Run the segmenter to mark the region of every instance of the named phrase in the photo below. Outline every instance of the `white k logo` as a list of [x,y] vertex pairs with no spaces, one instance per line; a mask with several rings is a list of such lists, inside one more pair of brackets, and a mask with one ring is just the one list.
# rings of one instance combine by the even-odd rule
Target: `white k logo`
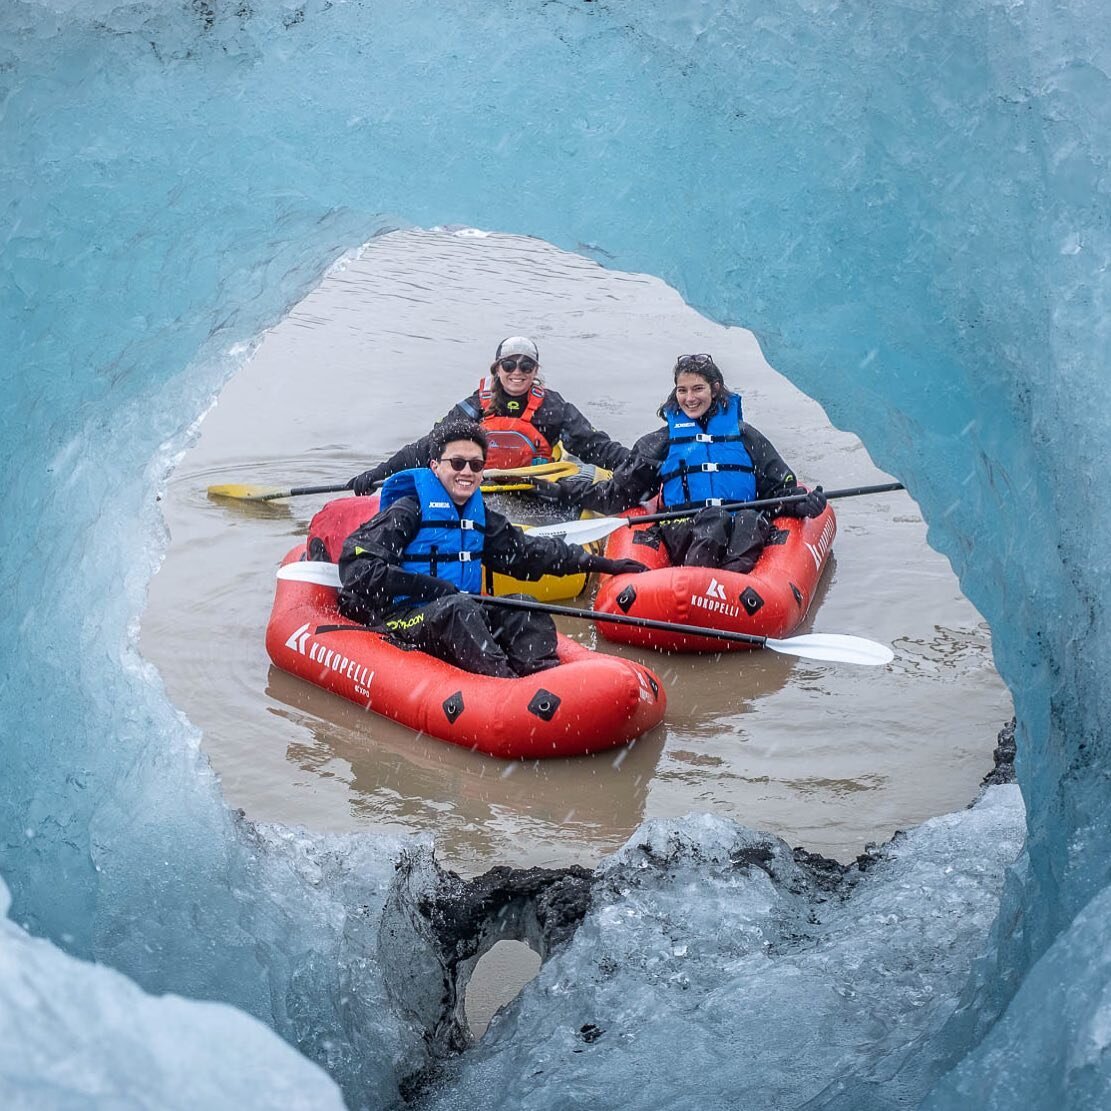
[[305,654],[305,643],[309,635],[309,623],[306,623],[296,630],[286,641],[286,646],[302,654]]
[[709,586],[706,591],[706,596],[721,600],[727,600],[727,596],[723,585],[718,583],[716,578],[712,578]]

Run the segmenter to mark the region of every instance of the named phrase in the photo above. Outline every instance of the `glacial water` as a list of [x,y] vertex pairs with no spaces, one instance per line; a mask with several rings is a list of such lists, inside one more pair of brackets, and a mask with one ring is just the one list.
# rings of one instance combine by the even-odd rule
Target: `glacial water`
[[[1,1088],[8,1106],[72,1105],[132,1091],[162,1105],[189,1105],[172,1069],[159,1081],[167,1036],[195,1068],[229,1076],[229,1003],[269,1026],[341,1085],[350,1106],[391,1107],[401,1080],[427,1062],[420,1030],[387,985],[392,953],[379,946],[400,843],[253,826],[225,808],[191,729],[134,649],[137,617],[164,542],[154,497],[202,412],[263,330],[300,298],[339,255],[392,226],[462,224],[539,236],[623,270],[655,274],[698,310],[754,330],[769,359],[907,484],[967,595],[991,623],[997,666],[1015,696],[1022,805],[1013,788],[993,788],[974,809],[925,824],[831,902],[779,844],[705,818],[648,825],[614,861],[608,893],[506,1021],[442,1077],[443,1091],[471,1099],[500,1071],[535,1065],[531,1106],[600,1106],[599,1093],[626,1092],[627,1106],[1099,1107],[1111,1098],[1108,1055],[1108,496],[1101,465],[1111,421],[1107,334],[1109,17],[1103,4],[922,1],[896,7],[757,3],[119,3],[116,0],[13,0],[0,11],[0,452],[6,522],[0,871],[12,895],[1,942]],[[254,1029],[234,1081],[276,1106],[339,1099],[328,1080],[274,1036]],[[755,1076],[720,1064],[764,1014],[783,1067]],[[679,1047],[661,1084],[661,1047]]]

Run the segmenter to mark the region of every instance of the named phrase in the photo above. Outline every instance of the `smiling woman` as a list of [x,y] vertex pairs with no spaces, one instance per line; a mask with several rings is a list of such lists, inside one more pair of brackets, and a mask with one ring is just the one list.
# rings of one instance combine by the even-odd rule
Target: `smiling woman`
[[[479,421],[487,435],[487,465],[494,469],[517,468],[550,463],[557,450],[572,454],[583,462],[611,468],[628,458],[628,450],[592,425],[574,405],[540,383],[539,351],[534,340],[523,336],[510,336],[499,343],[488,377],[484,377],[473,394],[459,402],[439,423],[458,421]],[[388,459],[351,479],[351,488],[359,495],[370,493],[382,480],[399,470],[427,465],[430,457],[431,434],[402,448]]]
[[[794,474],[763,434],[743,420],[740,395],[726,387],[722,373],[709,354],[679,356],[673,371],[674,388],[658,411],[667,427],[638,439],[629,457],[606,482],[572,487],[573,495],[561,500],[579,507],[606,514],[628,509],[654,498],[661,509],[689,511],[689,516],[677,516],[633,540],[659,549],[661,539],[671,565],[719,568],[739,574],[751,573],[774,534],[774,518],[818,518],[827,508],[820,486],[810,493],[799,487]],[[723,504],[763,501],[761,508],[724,510]],[[620,554],[627,558],[633,550],[625,546]],[[555,485],[566,486],[573,480],[564,480]],[[776,635],[787,630],[773,627]],[[796,616],[802,620],[806,606]]]

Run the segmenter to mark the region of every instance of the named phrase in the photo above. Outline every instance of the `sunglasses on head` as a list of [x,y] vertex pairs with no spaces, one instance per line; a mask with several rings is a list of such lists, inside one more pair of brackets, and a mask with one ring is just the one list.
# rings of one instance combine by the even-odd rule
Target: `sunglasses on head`
[[704,353],[690,354],[679,356],[676,363],[676,368],[681,371],[690,366],[700,367],[710,367],[715,366],[714,361],[711,355]]
[[457,457],[441,458],[441,462],[449,464],[452,470],[456,472],[462,472],[464,468],[469,466],[471,471],[476,474],[482,472],[485,466],[485,459],[480,459]]
[[525,373],[531,373],[538,368],[538,363],[530,357],[526,356],[510,356],[499,360],[497,365],[500,370],[507,372],[511,372],[518,369]]

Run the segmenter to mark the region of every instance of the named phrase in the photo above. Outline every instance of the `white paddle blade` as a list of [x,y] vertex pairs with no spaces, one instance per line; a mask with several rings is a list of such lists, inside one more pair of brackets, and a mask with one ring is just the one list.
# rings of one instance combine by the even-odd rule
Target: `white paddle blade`
[[864,638],[846,634],[830,634],[812,633],[786,639],[767,638],[766,647],[778,652],[816,660],[851,663],[869,666],[884,666],[894,659],[894,652],[886,645]]
[[604,538],[629,523],[625,518],[596,518],[563,522],[530,528],[527,533],[532,537],[553,537],[561,539],[567,543],[584,545]]
[[338,589],[341,585],[338,564],[319,561],[301,561],[288,564],[280,567],[277,573],[277,578],[309,583]]

